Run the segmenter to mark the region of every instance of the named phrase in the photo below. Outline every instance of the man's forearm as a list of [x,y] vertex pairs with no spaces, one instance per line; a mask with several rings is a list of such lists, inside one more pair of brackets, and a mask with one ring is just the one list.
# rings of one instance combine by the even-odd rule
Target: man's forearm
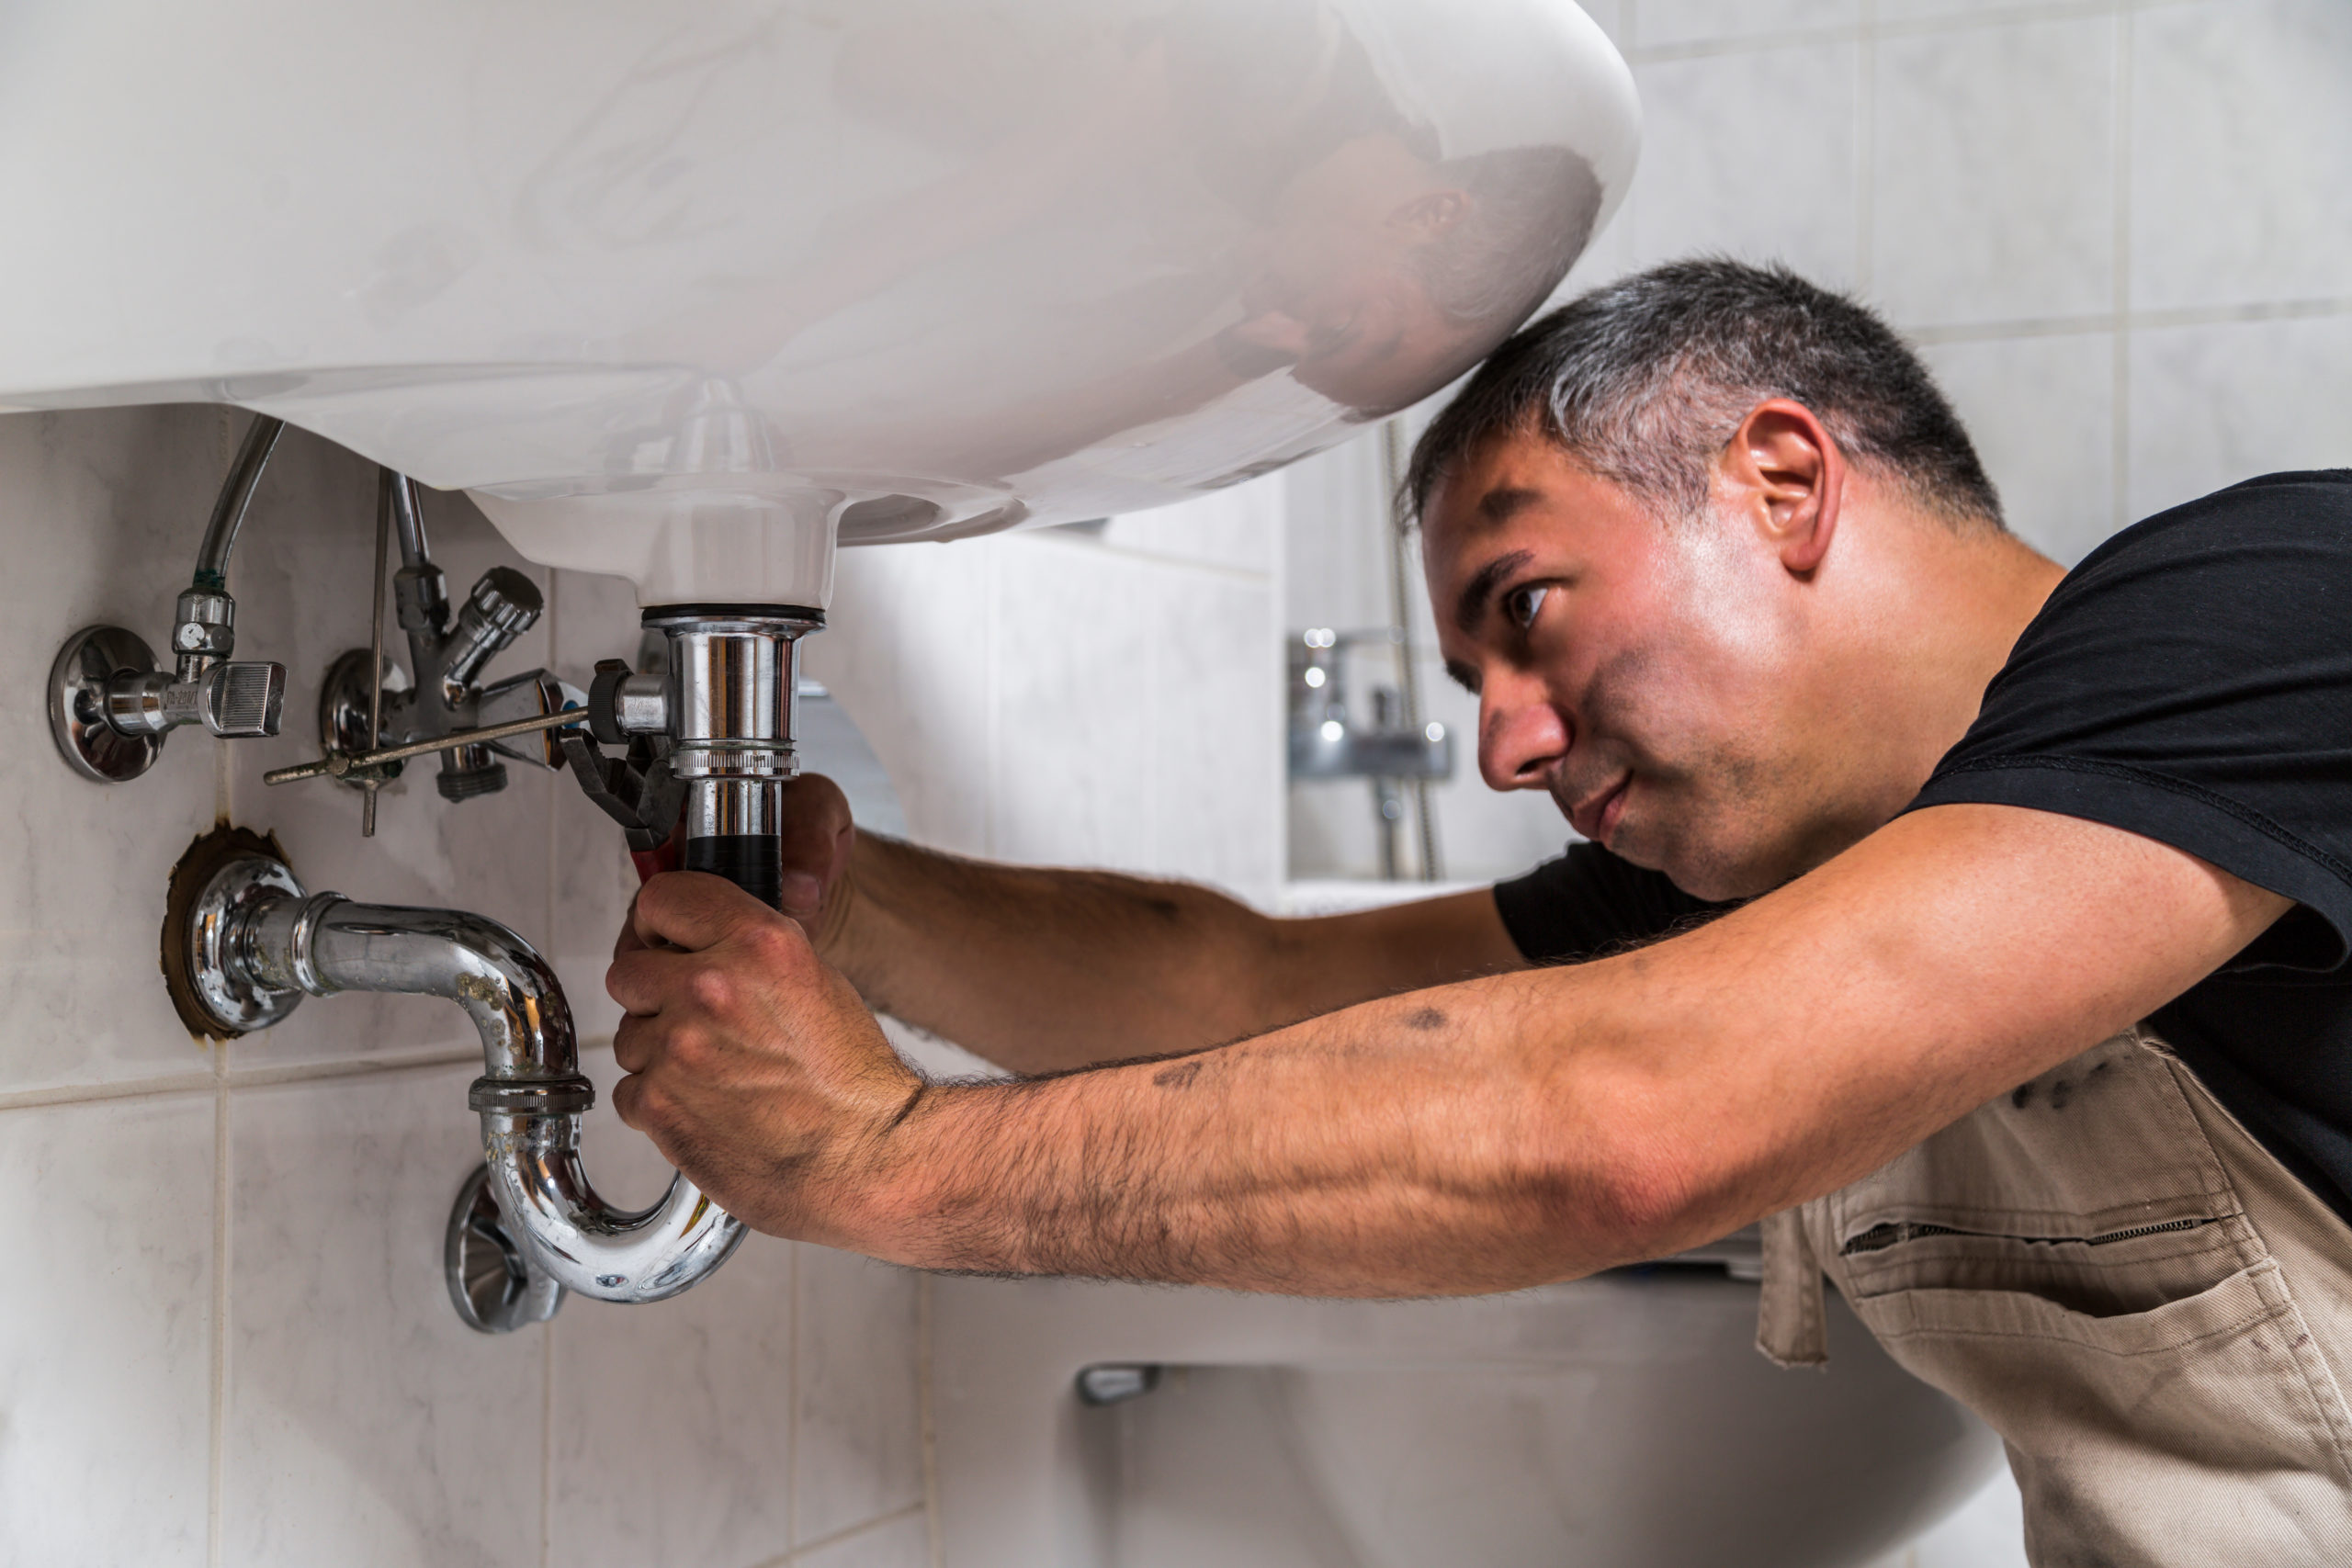
[[967,861],[872,835],[860,835],[842,892],[840,914],[828,921],[821,948],[874,1007],[954,1040],[1018,1072],[1053,1072],[1114,1058],[1188,1051],[1259,1034],[1371,998],[1499,969],[1518,961],[1486,894],[1326,920],[1276,920],[1207,887],[1101,872],[1025,868]]
[[[1240,1290],[1371,1297],[1484,1292],[1566,1279],[1645,1256],[1655,1238],[1625,1210],[1619,1179],[1628,1165],[1608,1140],[1563,1124],[1536,1040],[1510,1043],[1496,1035],[1498,1010],[1515,999],[1487,982],[1368,1004],[1228,1047],[1020,1084],[927,1088],[905,1117],[859,1201],[848,1245],[924,1268],[1203,1282]],[[1598,1073],[1585,1088],[1606,1096]]]

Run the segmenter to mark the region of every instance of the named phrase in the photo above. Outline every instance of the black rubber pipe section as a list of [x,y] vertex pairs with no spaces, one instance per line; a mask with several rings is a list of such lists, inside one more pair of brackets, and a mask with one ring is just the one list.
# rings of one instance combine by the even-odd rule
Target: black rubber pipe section
[[686,839],[683,851],[682,869],[712,874],[726,878],[771,908],[781,908],[781,837],[775,835],[725,835]]

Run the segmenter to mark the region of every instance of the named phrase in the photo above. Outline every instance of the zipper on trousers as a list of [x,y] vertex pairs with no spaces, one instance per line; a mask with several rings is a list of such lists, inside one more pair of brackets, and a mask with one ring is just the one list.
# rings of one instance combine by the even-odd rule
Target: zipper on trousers
[[1841,1255],[1853,1256],[1876,1252],[1908,1241],[1936,1236],[1965,1236],[2040,1245],[2072,1243],[2095,1247],[2154,1235],[2188,1230],[2217,1223],[2222,1216],[2205,1216],[2158,1223],[2088,1236],[2027,1236],[1970,1230],[1928,1223],[1888,1222],[1878,1224],[1849,1239],[1841,1248]]

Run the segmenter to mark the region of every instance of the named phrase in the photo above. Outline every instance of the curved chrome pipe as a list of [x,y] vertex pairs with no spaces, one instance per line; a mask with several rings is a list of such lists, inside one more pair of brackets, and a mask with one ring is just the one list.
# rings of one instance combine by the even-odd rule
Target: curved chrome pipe
[[277,891],[256,897],[232,916],[218,952],[232,979],[267,990],[323,996],[344,991],[424,994],[454,1000],[472,1017],[482,1042],[486,1070],[469,1095],[481,1118],[491,1183],[503,1219],[535,1269],[583,1296],[616,1303],[650,1303],[684,1292],[717,1269],[741,1240],[745,1229],[679,1174],[660,1203],[636,1213],[615,1208],[596,1194],[579,1161],[580,1116],[594,1103],[593,1088],[579,1072],[575,1032],[560,986],[544,960],[520,936],[495,921],[463,911],[361,905],[329,892],[307,897]]
[[260,477],[284,428],[282,421],[269,415],[256,415],[245,434],[219,495],[199,550],[194,575],[196,588],[225,590],[228,568],[234,543]]

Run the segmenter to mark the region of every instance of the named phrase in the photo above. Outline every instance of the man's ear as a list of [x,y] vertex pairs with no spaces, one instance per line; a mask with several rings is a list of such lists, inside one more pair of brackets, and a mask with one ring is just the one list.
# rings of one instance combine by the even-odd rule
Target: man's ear
[[1396,208],[1386,220],[1387,226],[1409,243],[1422,243],[1433,240],[1456,225],[1468,213],[1472,199],[1464,190],[1448,188],[1430,191]]
[[1747,414],[1718,458],[1719,476],[1739,512],[1776,550],[1784,568],[1792,574],[1808,577],[1826,558],[1838,521],[1846,468],[1841,451],[1813,412],[1791,399],[1771,399],[1758,404]]

